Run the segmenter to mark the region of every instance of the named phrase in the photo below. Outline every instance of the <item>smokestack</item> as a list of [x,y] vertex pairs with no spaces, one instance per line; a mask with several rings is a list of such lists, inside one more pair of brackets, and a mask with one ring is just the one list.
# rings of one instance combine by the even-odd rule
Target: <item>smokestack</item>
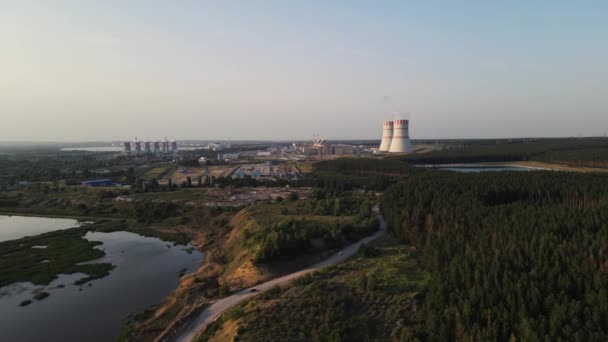
[[382,140],[379,149],[382,152],[388,152],[390,148],[393,135],[393,128],[394,122],[392,121],[385,121],[383,124],[383,131]]
[[409,137],[409,120],[398,119],[393,121],[393,134],[389,150],[390,153],[411,153],[413,149],[412,148]]

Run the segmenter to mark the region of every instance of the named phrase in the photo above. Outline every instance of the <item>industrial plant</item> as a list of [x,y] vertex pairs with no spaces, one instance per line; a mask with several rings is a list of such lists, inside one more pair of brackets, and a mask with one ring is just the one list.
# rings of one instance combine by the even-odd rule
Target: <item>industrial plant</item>
[[166,139],[163,141],[147,141],[143,142],[143,150],[142,147],[142,141],[138,141],[136,137],[133,142],[129,141],[123,142],[123,153],[127,155],[135,155],[137,156],[145,154],[147,155],[152,154],[156,155],[173,153],[174,154],[178,152],[177,143],[176,141],[169,141]]
[[383,133],[381,143],[379,149],[380,152],[397,153],[411,153],[413,150],[409,136],[409,120],[399,119],[392,121],[385,121],[383,124]]

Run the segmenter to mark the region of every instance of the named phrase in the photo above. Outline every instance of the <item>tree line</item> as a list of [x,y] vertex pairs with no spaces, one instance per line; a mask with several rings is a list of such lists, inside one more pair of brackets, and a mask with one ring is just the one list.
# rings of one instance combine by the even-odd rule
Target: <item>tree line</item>
[[543,139],[526,142],[517,141],[512,143],[504,142],[491,142],[485,141],[481,143],[477,142],[464,143],[458,147],[448,145],[446,149],[420,154],[413,154],[405,156],[393,157],[413,164],[436,164],[459,163],[496,162],[523,161],[539,161],[566,164],[574,166],[580,166],[604,168],[608,167],[608,139],[602,138],[586,138],[584,139]]

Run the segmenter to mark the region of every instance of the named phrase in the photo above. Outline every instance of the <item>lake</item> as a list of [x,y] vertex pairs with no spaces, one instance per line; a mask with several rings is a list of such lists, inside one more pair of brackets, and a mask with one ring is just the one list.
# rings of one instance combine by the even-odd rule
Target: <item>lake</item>
[[[93,262],[109,262],[116,266],[106,277],[92,281],[89,285],[77,286],[72,283],[81,278],[83,274],[62,275],[48,286],[34,286],[30,283],[18,283],[0,288],[0,341],[112,341],[116,340],[129,316],[160,302],[178,286],[179,280],[178,274],[183,268],[189,273],[197,269],[202,262],[203,254],[195,250],[190,252],[186,250],[190,246],[175,246],[164,241],[127,232],[114,232],[110,233],[90,232],[85,237],[90,240],[103,242],[99,247],[105,251],[107,255]],[[50,293],[49,297],[41,301],[35,301],[27,307],[20,307],[19,303],[32,297],[32,291],[43,290]]]
[[98,146],[96,147],[79,147],[61,148],[61,151],[78,151],[97,152],[121,152],[124,148],[120,146]]
[[444,165],[438,164],[436,165],[425,165],[421,167],[423,167],[431,169],[452,171],[468,173],[490,172],[507,171],[520,171],[522,172],[544,170],[543,169],[537,168],[518,166],[496,165],[465,164],[454,164]]
[[27,236],[33,236],[52,231],[67,229],[80,226],[80,224],[77,220],[60,218],[34,217],[16,216],[0,215],[0,242],[17,239]]

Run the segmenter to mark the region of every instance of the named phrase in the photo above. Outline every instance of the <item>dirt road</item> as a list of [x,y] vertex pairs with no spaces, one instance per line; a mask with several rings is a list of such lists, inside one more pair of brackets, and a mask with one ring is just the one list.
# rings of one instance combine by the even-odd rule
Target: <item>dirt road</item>
[[215,301],[196,317],[181,327],[177,332],[167,339],[167,341],[190,342],[211,323],[218,319],[220,315],[230,308],[258,294],[268,290],[275,286],[285,284],[296,278],[314,271],[318,270],[323,267],[333,265],[344,261],[356,253],[361,245],[368,243],[386,233],[386,227],[385,222],[379,211],[378,205],[373,208],[374,215],[378,218],[380,225],[380,229],[374,234],[344,248],[337,253],[325,260],[317,264],[303,270],[286,275],[238,292],[228,297]]

